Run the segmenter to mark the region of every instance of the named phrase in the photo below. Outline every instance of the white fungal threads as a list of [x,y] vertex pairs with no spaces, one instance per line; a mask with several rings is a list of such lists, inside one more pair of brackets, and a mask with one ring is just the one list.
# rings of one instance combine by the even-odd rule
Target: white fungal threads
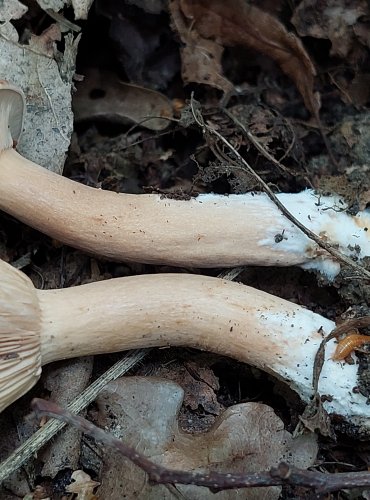
[[[335,327],[335,323],[298,306],[295,311],[289,313],[282,311],[266,311],[257,318],[267,333],[271,347],[271,351],[276,356],[268,356],[270,368],[284,379],[288,381],[292,388],[301,394],[302,398],[308,401],[313,394],[312,382],[314,358],[324,335],[328,334]],[[331,352],[335,348],[329,347],[327,352]]]
[[[182,259],[193,265],[203,267],[227,267],[240,265],[285,266],[297,265],[307,269],[314,269],[332,279],[340,272],[340,263],[301,231],[298,227],[285,216],[265,193],[249,193],[242,195],[229,195],[203,194],[186,201],[175,200],[157,197],[152,198],[159,220],[163,222],[171,236],[171,246],[183,255]],[[320,196],[310,189],[296,194],[286,193],[278,194],[277,197],[291,214],[308,229],[345,255],[356,261],[370,255],[370,211],[364,211],[354,216],[346,214],[347,205],[339,196]],[[184,221],[180,228],[179,220]],[[151,228],[147,228],[148,236]]]
[[[271,352],[277,351],[275,357],[268,356],[269,366],[265,368],[267,372],[272,369],[275,375],[279,375],[308,403],[313,394],[313,369],[316,353],[324,337],[330,333],[335,326],[335,323],[316,314],[297,306],[297,310],[291,313],[265,311],[261,313],[257,313],[259,322],[265,322],[271,344]],[[357,384],[357,374],[358,366],[336,362],[332,359],[337,345],[332,339],[325,347],[325,361],[320,375],[318,388],[320,396],[329,396],[323,404],[325,409],[330,413],[336,413],[349,418],[355,423],[357,418],[360,421],[364,417],[365,399],[361,394],[352,391]],[[365,411],[370,416],[370,409]]]
[[[364,211],[355,216],[351,216],[346,213],[347,204],[338,196],[319,196],[310,189],[296,194],[277,194],[278,198],[292,215],[308,229],[320,236],[328,243],[336,247],[344,254],[356,260],[360,260],[370,255],[370,211]],[[275,243],[287,252],[294,254],[300,253],[306,257],[306,262],[302,262],[301,267],[308,269],[314,269],[332,279],[340,272],[340,264],[320,248],[292,223],[285,217],[281,215],[277,221],[275,214],[278,210],[272,201],[268,199],[267,195],[260,194],[265,198],[265,202],[270,205],[273,223],[269,229],[269,236],[264,238],[259,242],[261,246],[267,245],[271,247],[276,240],[276,234],[282,234],[281,241]]]

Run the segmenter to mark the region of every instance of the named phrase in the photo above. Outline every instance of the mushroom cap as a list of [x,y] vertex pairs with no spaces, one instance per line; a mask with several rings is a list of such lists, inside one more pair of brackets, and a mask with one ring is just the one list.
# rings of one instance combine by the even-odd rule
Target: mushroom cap
[[14,144],[18,142],[23,129],[24,114],[25,108],[25,98],[22,90],[16,86],[4,80],[0,80],[0,151],[6,149],[12,148]]
[[0,259],[0,412],[10,404],[28,391],[38,380],[41,374],[40,333],[41,314],[37,294],[30,279],[22,273]]

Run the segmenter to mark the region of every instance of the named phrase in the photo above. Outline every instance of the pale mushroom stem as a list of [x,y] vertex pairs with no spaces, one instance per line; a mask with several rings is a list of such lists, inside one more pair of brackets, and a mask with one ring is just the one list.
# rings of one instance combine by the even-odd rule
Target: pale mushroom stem
[[[187,346],[226,355],[264,370],[285,381],[307,402],[313,394],[312,379],[314,358],[323,336],[334,328],[334,323],[298,305],[246,286],[215,278],[183,274],[158,274],[114,279],[61,290],[36,291],[30,281],[27,288],[25,275],[1,262],[0,307],[0,328],[6,342],[0,341],[0,394],[8,394],[5,406],[25,392],[25,377],[29,379],[29,389],[40,375],[40,366],[56,360],[85,355],[119,351],[138,347],[169,346]],[[357,366],[335,362],[331,359],[336,344],[332,341],[328,343],[326,357],[319,387],[320,394],[328,396],[325,405],[328,411],[341,415],[353,421],[370,415],[370,407],[366,405],[366,398],[351,390],[357,383]],[[16,327],[20,321],[23,326],[31,308],[30,328],[38,325],[39,330],[31,335],[32,342],[39,336],[40,350],[32,368],[29,362],[29,354],[18,350],[29,342],[30,332],[26,335]],[[16,294],[13,300],[19,307],[18,315],[10,313],[8,303],[11,293]],[[22,372],[21,383],[17,380],[17,368],[26,366]],[[20,281],[18,293],[14,283]],[[7,281],[12,284],[10,293]],[[21,388],[20,393],[16,391],[18,384]]]
[[[119,194],[91,188],[61,177],[22,157],[12,147],[19,139],[23,126],[24,95],[20,89],[8,82],[0,79],[0,209],[62,242],[86,251],[117,260],[191,267],[230,267],[242,265],[284,266],[293,265],[317,269],[332,278],[340,271],[340,264],[320,248],[283,215],[265,194],[254,194],[223,196],[209,194],[186,200],[176,200],[154,195],[141,195]],[[365,211],[355,216],[348,215],[345,211],[346,205],[340,198],[317,196],[311,190],[296,194],[278,194],[279,199],[292,215],[311,231],[336,247],[340,252],[357,260],[370,256],[370,213]]]
[[[13,148],[0,152],[0,209],[58,240],[77,248],[112,259],[179,266],[212,267],[229,267],[241,265],[285,266],[296,265],[317,269],[331,278],[339,272],[340,266],[331,256],[321,249],[282,214],[265,194],[252,194],[223,196],[209,194],[186,200],[175,200],[155,195],[142,195],[120,194],[88,187],[55,174],[22,157]],[[365,211],[355,216],[348,215],[344,210],[346,205],[337,197],[319,197],[309,190],[296,194],[279,194],[279,198],[291,213],[312,231],[334,244],[345,254],[358,260],[370,255],[370,214]]]

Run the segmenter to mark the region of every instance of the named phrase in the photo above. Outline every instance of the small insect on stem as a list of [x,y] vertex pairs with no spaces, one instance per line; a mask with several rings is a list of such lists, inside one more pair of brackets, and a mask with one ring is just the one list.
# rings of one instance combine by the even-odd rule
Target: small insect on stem
[[336,361],[340,361],[343,360],[352,353],[352,351],[361,346],[367,343],[370,343],[370,336],[366,335],[358,334],[350,334],[338,342],[334,355],[332,359]]

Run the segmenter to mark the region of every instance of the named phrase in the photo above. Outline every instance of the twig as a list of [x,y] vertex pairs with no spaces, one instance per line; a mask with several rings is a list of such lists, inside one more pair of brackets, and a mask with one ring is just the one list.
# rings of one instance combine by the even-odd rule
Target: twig
[[255,147],[263,156],[274,164],[279,168],[285,172],[290,174],[290,175],[294,176],[294,173],[271,155],[260,143],[256,137],[244,126],[242,122],[225,108],[224,107],[223,111],[244,133],[247,137],[252,143]]
[[325,354],[325,347],[327,343],[331,340],[340,336],[346,334],[352,330],[356,330],[359,328],[366,328],[370,326],[370,316],[365,316],[346,320],[341,324],[337,326],[323,339],[316,354],[314,366],[317,366],[317,372],[314,371],[313,383],[315,392],[317,392],[318,388],[319,377],[324,362]]
[[249,173],[254,177],[264,190],[268,196],[288,219],[297,227],[309,238],[316,242],[319,246],[325,250],[341,262],[349,266],[364,278],[370,279],[370,272],[362,266],[354,262],[348,257],[344,255],[302,224],[280,201],[268,185],[253,169],[232,145],[232,144],[217,131],[205,123],[199,110],[195,109],[193,95],[191,98],[191,107],[194,118],[197,124],[201,127],[204,132],[206,131],[214,135],[223,142],[242,164]]
[[244,266],[239,266],[241,267],[237,267],[229,269],[223,271],[217,275],[218,278],[227,280],[232,281],[233,281],[243,272],[245,268]]
[[[59,431],[66,425],[62,422],[53,420],[48,422],[21,445],[5,460],[0,465],[0,484],[11,474],[18,469]],[[75,412],[80,412],[90,404],[96,398],[98,393],[111,381],[121,376],[133,367],[146,356],[148,350],[134,350],[128,352],[124,358],[119,361],[110,368],[81,393],[73,402],[68,405],[69,410]]]
[[147,458],[135,449],[81,417],[72,414],[52,402],[36,398],[31,403],[33,408],[39,416],[45,416],[52,417],[74,426],[95,439],[116,450],[148,474],[150,481],[157,484],[189,484],[207,487],[213,492],[229,489],[274,486],[287,484],[297,486],[311,488],[321,494],[342,489],[346,489],[370,486],[370,472],[360,472],[325,474],[320,472],[303,470],[281,462],[277,467],[270,470],[258,473],[223,473],[212,471],[208,472],[186,471],[170,469],[157,464]]

